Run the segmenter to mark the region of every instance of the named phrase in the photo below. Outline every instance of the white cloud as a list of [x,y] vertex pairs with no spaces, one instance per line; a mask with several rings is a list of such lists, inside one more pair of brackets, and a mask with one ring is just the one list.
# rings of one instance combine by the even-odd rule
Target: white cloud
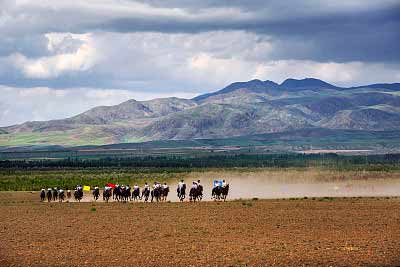
[[[54,54],[50,56],[30,59],[19,53],[12,54],[11,58],[17,68],[21,70],[26,77],[39,79],[56,77],[66,72],[77,71],[85,71],[91,68],[95,64],[98,59],[90,34],[79,34],[81,35],[65,33],[48,33],[46,36],[48,40],[48,50]],[[70,41],[81,41],[80,45],[76,47],[76,43]]]

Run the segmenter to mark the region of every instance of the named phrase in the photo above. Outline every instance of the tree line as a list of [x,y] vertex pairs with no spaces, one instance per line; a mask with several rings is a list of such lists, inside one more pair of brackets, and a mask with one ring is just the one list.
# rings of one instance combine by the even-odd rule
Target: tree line
[[5,169],[55,169],[78,168],[182,168],[216,168],[251,167],[258,168],[262,167],[269,168],[310,167],[351,168],[365,167],[386,168],[395,169],[399,167],[400,159],[400,154],[368,155],[349,155],[327,154],[310,154],[289,153],[285,154],[242,154],[230,155],[190,156],[169,155],[157,156],[129,157],[107,157],[95,159],[73,158],[58,159],[54,160],[49,159],[31,160],[4,160],[0,161],[0,168]]

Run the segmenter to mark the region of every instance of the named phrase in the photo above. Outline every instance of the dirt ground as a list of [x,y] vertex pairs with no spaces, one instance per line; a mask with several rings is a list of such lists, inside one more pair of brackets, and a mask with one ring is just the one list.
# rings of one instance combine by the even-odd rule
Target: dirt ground
[[41,203],[37,201],[37,195],[28,193],[0,193],[0,266],[220,266],[400,266],[400,198],[356,198],[334,199],[326,198],[287,200],[245,200],[225,202],[176,203]]

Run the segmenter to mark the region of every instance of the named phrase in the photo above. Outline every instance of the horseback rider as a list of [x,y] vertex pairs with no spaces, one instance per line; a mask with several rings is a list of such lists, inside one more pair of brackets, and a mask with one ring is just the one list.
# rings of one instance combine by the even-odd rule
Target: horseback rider
[[169,187],[165,181],[164,184],[162,186],[163,189],[168,189]]
[[58,191],[59,195],[59,200],[60,202],[64,201],[64,190],[60,188]]
[[136,183],[133,188],[134,190],[138,190],[139,188],[139,187]]
[[77,185],[76,190],[78,191],[82,191],[83,189],[84,188],[80,185]]
[[158,182],[154,182],[153,189],[160,189],[161,188],[161,184]]
[[41,201],[45,201],[44,200],[46,196],[46,192],[44,188],[42,188],[40,194]]
[[198,183],[195,181],[193,181],[192,185],[192,189],[193,188],[197,190],[198,186]]
[[178,192],[183,188],[185,184],[183,178],[178,184]]
[[145,182],[144,187],[145,190],[150,190],[150,187],[147,182]]
[[227,184],[225,181],[226,180],[223,180],[221,185],[223,189],[224,188],[225,188]]

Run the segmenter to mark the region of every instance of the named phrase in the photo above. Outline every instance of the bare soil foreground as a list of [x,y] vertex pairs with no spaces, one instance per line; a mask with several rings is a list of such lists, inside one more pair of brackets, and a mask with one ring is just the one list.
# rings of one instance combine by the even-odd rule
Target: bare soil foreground
[[220,266],[400,266],[400,198],[326,198],[286,200],[245,200],[225,202],[177,203],[43,203],[37,202],[37,195],[26,193],[0,193],[0,266]]

